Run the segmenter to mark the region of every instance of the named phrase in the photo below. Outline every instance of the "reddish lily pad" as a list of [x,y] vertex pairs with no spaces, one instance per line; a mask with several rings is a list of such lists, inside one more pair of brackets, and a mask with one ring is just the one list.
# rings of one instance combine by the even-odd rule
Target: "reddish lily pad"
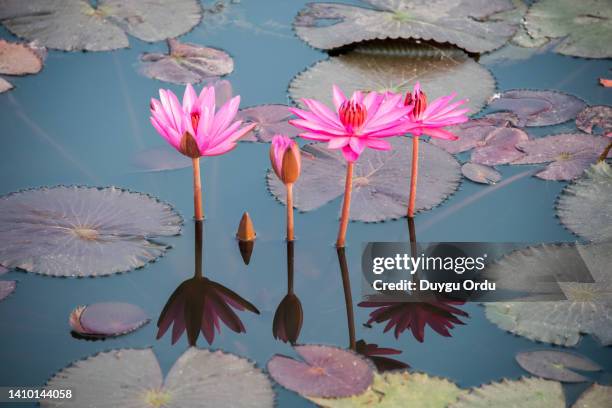
[[6,298],[11,294],[12,294],[16,287],[16,282],[14,281],[0,281],[0,301],[4,300]]
[[507,0],[463,0],[452,2],[437,0],[410,2],[383,0],[366,0],[369,8],[337,3],[310,3],[299,13],[294,22],[295,30],[299,37],[315,48],[332,49],[367,40],[402,39],[430,40],[440,43],[450,43],[471,52],[480,53],[491,51],[502,46],[515,33],[517,26],[509,21],[497,18],[496,14],[513,9],[512,3]]
[[[392,146],[392,151],[366,150],[355,163],[351,209],[351,220],[374,222],[398,218],[405,216],[408,199],[412,144],[408,138],[398,137],[388,139]],[[323,144],[314,143],[303,146],[301,175],[294,187],[294,205],[301,211],[311,211],[341,196],[344,190],[346,162],[339,150],[330,150]],[[420,150],[419,177],[417,187],[419,193],[416,200],[416,207],[418,211],[428,210],[438,205],[456,190],[461,179],[459,163],[448,153],[428,143],[420,142]],[[268,188],[277,199],[284,203],[286,198],[286,188],[278,178],[270,171],[267,178]]]
[[578,129],[590,134],[600,134],[608,136],[612,136],[612,107],[605,105],[588,106],[578,114],[576,118],[576,125]]
[[502,177],[500,173],[491,167],[479,164],[468,162],[461,167],[461,171],[464,176],[470,180],[477,183],[486,184],[494,184],[501,180]]
[[582,109],[586,107],[586,103],[579,98],[575,96],[561,92],[546,90],[510,90],[494,96],[489,102],[489,108],[496,111],[506,111],[514,114],[518,117],[518,121],[517,125],[521,127],[528,126],[545,126],[559,124],[575,118]]
[[15,75],[37,74],[43,67],[44,49],[28,44],[8,42],[0,39],[0,74]]
[[[536,174],[537,177],[548,180],[571,180],[581,175],[591,164],[595,163],[609,141],[605,138],[578,133],[569,133],[549,136],[517,144],[517,148],[526,154],[523,157],[513,162],[513,164],[530,164],[549,163],[546,169]],[[608,157],[612,156],[611,151]]]
[[106,302],[83,306],[79,306],[71,313],[70,322],[72,329],[80,335],[87,337],[114,337],[130,333],[138,329],[147,324],[150,320],[145,313],[140,307],[127,303],[119,303]]
[[590,380],[586,377],[571,370],[573,369],[583,371],[600,371],[601,367],[585,357],[572,353],[562,351],[548,350],[539,350],[541,351],[521,352],[516,355],[516,360],[521,367],[533,375],[544,378],[564,382],[585,382]]
[[14,87],[11,83],[0,77],[0,93],[3,93],[10,90],[14,88]]
[[233,58],[223,50],[186,43],[182,43],[175,39],[168,39],[169,54],[151,53],[146,53],[141,56],[142,65],[141,72],[151,78],[178,84],[198,83],[206,79],[230,74],[234,70]]
[[337,398],[355,395],[362,393],[369,387],[373,380],[373,367],[366,359],[355,353],[335,347],[318,345],[302,345],[293,348],[304,361],[300,361],[281,355],[275,355],[268,361],[267,368],[273,379],[286,388],[307,397]]
[[273,136],[277,134],[285,135],[292,138],[297,136],[300,132],[297,128],[289,124],[288,121],[293,116],[288,110],[288,105],[272,104],[268,105],[262,105],[246,108],[239,111],[236,118],[242,120],[244,124],[250,124],[255,123],[256,127],[241,139],[242,141],[257,142],[271,142]]
[[166,0],[162,2],[155,0],[98,0],[94,8],[89,1],[77,0],[0,0],[0,20],[5,27],[14,34],[31,41],[37,40],[46,47],[68,51],[84,50],[89,51],[105,51],[128,47],[129,43],[126,33],[144,41],[153,42],[176,37],[187,32],[200,22],[201,8],[196,0]]

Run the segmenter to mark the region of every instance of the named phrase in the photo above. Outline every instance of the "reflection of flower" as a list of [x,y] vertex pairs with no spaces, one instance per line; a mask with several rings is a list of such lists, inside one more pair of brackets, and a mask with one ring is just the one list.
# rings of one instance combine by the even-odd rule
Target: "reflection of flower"
[[278,339],[284,342],[290,342],[291,344],[295,344],[299,336],[303,321],[303,311],[301,303],[298,297],[293,293],[288,293],[283,299],[276,310],[273,322],[273,335],[275,339]]
[[424,342],[424,336],[425,326],[428,325],[439,334],[446,337],[451,337],[449,330],[453,328],[455,324],[464,324],[457,316],[469,317],[468,313],[453,306],[465,303],[461,301],[441,300],[437,299],[424,302],[363,302],[359,303],[359,307],[377,308],[370,313],[370,318],[366,324],[387,322],[384,333],[395,327],[394,334],[397,339],[406,329],[410,328],[415,338],[420,342]]
[[378,347],[378,345],[373,343],[368,344],[363,340],[356,341],[356,352],[367,357],[375,364],[378,371],[381,372],[392,370],[409,368],[409,365],[401,361],[382,356],[401,354],[401,351],[396,349]]
[[173,322],[172,337],[172,344],[176,343],[186,328],[189,344],[195,345],[200,330],[210,345],[214,341],[215,329],[220,333],[220,321],[224,322],[230,329],[237,333],[246,332],[244,325],[232,308],[241,311],[248,310],[254,313],[260,314],[256,307],[231,290],[219,284],[204,277],[197,276],[181,283],[168,300],[161,314],[157,324],[158,328],[157,339],[161,338]]

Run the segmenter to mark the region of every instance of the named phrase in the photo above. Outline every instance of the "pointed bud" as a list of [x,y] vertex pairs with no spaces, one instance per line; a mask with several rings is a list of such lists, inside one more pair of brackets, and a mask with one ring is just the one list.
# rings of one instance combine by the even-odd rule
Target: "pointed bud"
[[256,235],[254,227],[251,219],[248,212],[244,212],[239,225],[237,233],[237,238],[241,241],[251,241],[255,239]]
[[352,131],[356,130],[363,125],[366,119],[367,115],[367,111],[364,105],[358,102],[348,99],[343,102],[338,111],[339,117],[341,122],[347,130]]
[[297,143],[286,136],[280,135],[273,136],[270,152],[270,158],[273,169],[278,178],[285,184],[291,184],[296,182],[299,177],[301,169],[301,154]]
[[201,157],[201,155],[196,141],[193,137],[189,132],[185,132],[181,140],[179,147],[179,151],[184,155],[193,158],[197,158]]

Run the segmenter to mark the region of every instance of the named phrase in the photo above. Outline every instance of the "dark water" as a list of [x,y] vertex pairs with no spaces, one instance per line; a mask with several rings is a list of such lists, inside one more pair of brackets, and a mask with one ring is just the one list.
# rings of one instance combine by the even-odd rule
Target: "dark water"
[[[173,347],[168,335],[156,342],[154,322],[130,335],[110,340],[93,342],[74,339],[69,332],[68,315],[76,305],[105,301],[125,301],[139,305],[155,320],[175,286],[193,274],[193,242],[191,174],[189,169],[158,173],[135,172],[131,158],[144,148],[165,145],[148,122],[148,100],[163,86],[182,93],[182,87],[151,80],[137,73],[137,58],[142,52],[165,51],[165,43],[147,44],[130,37],[131,49],[97,53],[49,52],[44,70],[36,76],[10,79],[17,88],[0,96],[1,194],[29,187],[60,184],[115,185],[152,194],[172,204],[187,219],[182,236],[166,240],[175,247],[157,262],[127,274],[98,279],[58,279],[11,271],[2,278],[19,280],[17,291],[0,305],[0,385],[43,385],[52,374],[74,361],[108,349],[152,346],[165,371],[188,348],[185,336]],[[240,336],[224,328],[212,347],[248,357],[262,367],[274,353],[292,354],[290,347],[273,339],[271,330],[274,311],[286,288],[284,229],[284,209],[265,189],[265,172],[268,167],[268,145],[244,143],[230,154],[205,160],[202,167],[205,209],[204,274],[250,299],[262,312],[260,316],[241,313],[248,334]],[[228,77],[245,107],[265,103],[288,103],[287,85],[294,75],[326,55],[311,48],[294,36],[289,23],[305,1],[280,2],[245,0],[223,15],[211,16],[181,39],[224,49],[235,59],[235,72]],[[560,225],[553,212],[554,201],[566,183],[523,177],[498,189],[464,182],[450,201],[416,218],[417,233],[420,241],[572,241],[576,239]],[[514,362],[515,352],[548,347],[504,332],[486,320],[482,307],[472,304],[463,307],[470,315],[465,324],[454,329],[449,339],[427,330],[422,344],[406,333],[397,341],[391,333],[382,334],[382,325],[364,328],[368,310],[355,307],[357,338],[404,351],[399,358],[420,371],[449,378],[465,387],[527,374]],[[304,307],[304,324],[299,342],[348,345],[345,304],[334,242],[340,203],[339,199],[318,210],[296,216],[295,287]],[[587,60],[546,53],[520,62],[490,66],[501,90],[516,88],[557,89],[579,96],[590,104],[611,104],[611,92],[597,85],[597,78],[609,75],[609,61]],[[358,303],[361,243],[367,241],[408,241],[406,219],[378,224],[350,223],[347,252],[354,302]],[[259,234],[250,266],[244,266],[233,236],[241,215],[247,209]],[[591,377],[602,383],[612,383],[612,351],[586,336],[575,350],[602,365],[606,370]],[[279,406],[308,405],[300,397],[276,387]],[[572,122],[528,131],[536,136],[574,129]],[[500,167],[505,180],[531,167]],[[587,385],[565,387],[571,402]],[[1,38],[14,39],[4,29]],[[201,337],[197,344],[208,346]]]

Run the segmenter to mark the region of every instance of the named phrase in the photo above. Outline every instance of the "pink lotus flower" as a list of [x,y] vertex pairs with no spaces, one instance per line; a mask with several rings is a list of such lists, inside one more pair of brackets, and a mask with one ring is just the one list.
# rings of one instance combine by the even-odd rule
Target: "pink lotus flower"
[[334,85],[333,90],[333,100],[336,112],[331,111],[325,104],[311,99],[301,99],[310,111],[293,108],[289,110],[300,119],[289,120],[291,124],[306,131],[300,134],[301,137],[312,140],[327,142],[330,149],[341,149],[345,159],[349,162],[355,162],[366,147],[379,150],[390,150],[390,144],[380,138],[402,135],[407,132],[410,125],[409,121],[403,120],[413,107],[401,106],[401,95],[392,94],[386,97],[375,92],[371,92],[364,96],[363,92],[354,92],[350,99],[347,99],[340,89]]

